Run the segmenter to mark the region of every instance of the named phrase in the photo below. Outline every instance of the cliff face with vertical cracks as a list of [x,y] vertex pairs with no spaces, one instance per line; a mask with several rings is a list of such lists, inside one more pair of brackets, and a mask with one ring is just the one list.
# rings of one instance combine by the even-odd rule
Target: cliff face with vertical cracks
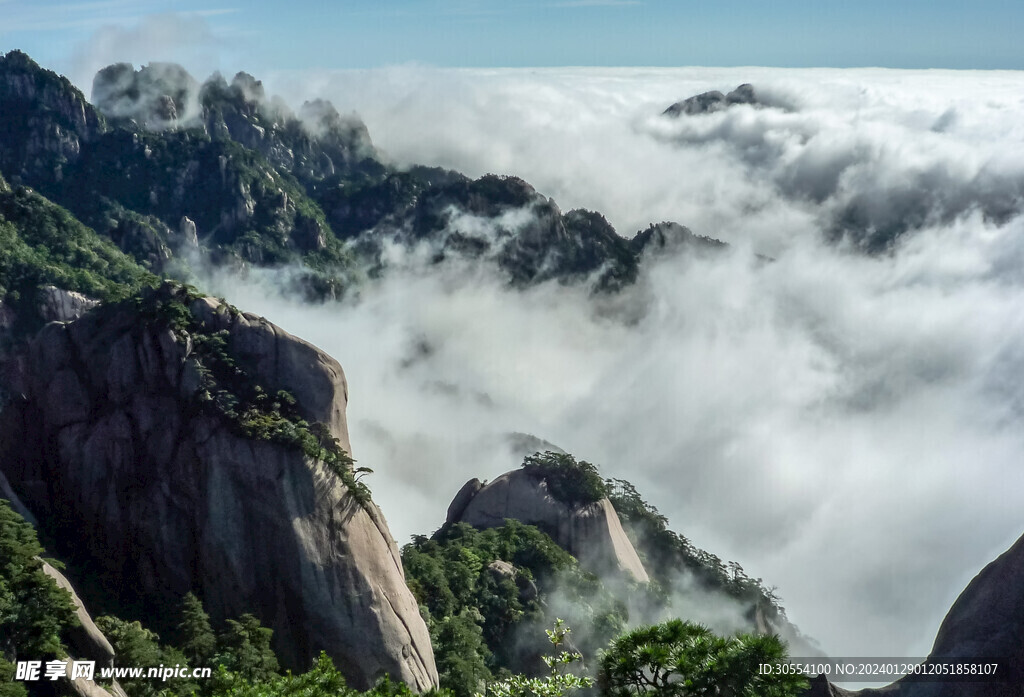
[[[70,564],[85,602],[143,611],[157,629],[173,626],[172,609],[186,592],[196,591],[215,621],[252,612],[274,631],[275,649],[286,666],[304,670],[322,649],[329,653],[354,687],[365,688],[386,674],[422,691],[438,685],[427,629],[406,583],[396,546],[377,507],[358,491],[344,458],[331,460],[309,443],[349,450],[345,413],[348,392],[341,366],[326,354],[257,317],[166,285],[144,302],[104,306],[70,323],[50,323],[35,337],[9,378],[8,394],[18,395],[0,413],[0,464],[11,485]],[[269,399],[289,401],[285,391],[296,401],[292,407],[262,407]]]

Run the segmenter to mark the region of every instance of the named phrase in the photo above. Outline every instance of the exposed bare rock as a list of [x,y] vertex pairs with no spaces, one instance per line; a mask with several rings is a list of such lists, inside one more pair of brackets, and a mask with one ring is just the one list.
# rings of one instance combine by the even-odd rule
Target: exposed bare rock
[[[67,79],[48,72],[41,72],[38,65],[22,52],[14,50],[0,57],[0,101],[11,113],[7,147],[0,149],[0,169],[17,183],[22,180],[43,177],[61,180],[64,166],[78,159],[83,143],[92,142],[105,128],[98,114],[86,101],[84,97]],[[31,109],[32,115],[30,119],[22,109]]]
[[495,577],[513,579],[516,575],[516,569],[511,563],[501,560],[496,560],[489,564],[488,569]]
[[485,486],[478,478],[474,478],[465,483],[450,504],[447,511],[446,522],[451,523],[459,522],[466,508],[475,495]]
[[[398,550],[379,511],[371,502],[360,503],[332,467],[311,458],[295,445],[245,435],[229,418],[202,406],[203,383],[195,343],[200,335],[171,329],[154,313],[127,303],[91,312],[74,322],[48,324],[29,346],[22,372],[23,396],[0,412],[0,464],[15,489],[74,568],[78,551],[93,573],[78,576],[82,598],[101,592],[122,606],[147,608],[147,619],[158,632],[173,626],[177,600],[190,590],[197,593],[216,622],[251,611],[274,630],[274,647],[287,667],[304,670],[321,650],[327,650],[354,687],[365,689],[386,674],[422,691],[438,685],[428,632],[405,581]],[[346,451],[349,447],[345,415],[347,388],[340,364],[319,350],[262,319],[206,298],[191,301],[191,314],[206,336],[223,330],[227,354],[270,395],[285,389],[296,398],[301,419],[321,423]]]
[[95,661],[99,667],[105,667],[112,666],[115,655],[113,647],[93,621],[84,604],[66,577],[50,564],[44,561],[42,570],[47,575],[54,579],[58,586],[68,592],[76,609],[76,614],[81,626],[69,629],[69,648],[73,656],[78,659]]
[[81,317],[84,313],[98,305],[100,302],[77,292],[60,289],[51,285],[40,288],[40,297],[39,310],[40,314],[45,321],[70,321]]
[[182,216],[179,225],[179,234],[185,243],[193,247],[198,247],[198,241],[197,228],[195,222],[186,216]]
[[727,94],[717,91],[709,91],[686,99],[670,106],[662,113],[669,116],[692,115],[711,113],[725,109],[735,105],[742,104],[757,106],[764,105],[752,85],[748,84],[743,84]]
[[449,522],[463,522],[479,528],[488,528],[502,525],[506,519],[514,519],[526,524],[535,525],[551,535],[556,542],[579,560],[581,564],[596,571],[618,569],[630,575],[637,581],[646,582],[650,579],[636,552],[625,533],[614,509],[607,497],[586,506],[572,507],[555,499],[551,494],[545,481],[521,469],[506,473],[475,492],[455,520],[451,515],[452,510],[475,486],[473,479],[459,492],[449,511]]
[[[80,626],[69,629],[69,648],[74,660],[94,660],[99,667],[112,666],[115,653],[113,647],[95,624],[80,598],[66,577],[49,563],[41,559],[42,571],[53,579],[57,586],[65,590],[70,594]],[[59,693],[75,695],[77,697],[127,697],[115,679],[107,689],[91,681],[81,678],[70,680],[72,668],[70,661],[66,673],[68,680],[59,684],[57,688]],[[23,518],[34,527],[38,527],[38,522],[11,487],[4,474],[0,471],[0,498],[8,501],[12,510]]]
[[[154,215],[135,215],[124,209],[117,209],[111,212],[106,233],[117,246],[152,271],[159,272],[166,268],[167,262],[174,256],[168,243],[174,237],[171,228]],[[156,191],[150,191],[151,201],[156,197]]]

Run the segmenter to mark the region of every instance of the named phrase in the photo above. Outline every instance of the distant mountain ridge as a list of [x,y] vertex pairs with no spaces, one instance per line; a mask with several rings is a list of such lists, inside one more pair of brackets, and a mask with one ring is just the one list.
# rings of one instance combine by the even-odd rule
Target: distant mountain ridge
[[[456,172],[422,166],[399,170],[383,162],[358,116],[341,114],[327,101],[306,102],[296,115],[281,100],[267,97],[260,81],[242,72],[229,82],[218,74],[202,83],[174,64],[112,65],[100,71],[93,82],[94,106],[68,81],[37,65],[24,53],[13,51],[0,58],[0,102],[13,117],[0,125],[0,170],[14,186],[33,186],[156,273],[170,268],[174,257],[196,247],[214,263],[271,266],[298,263],[305,269],[307,291],[319,296],[340,294],[362,276],[385,273],[384,245],[427,246],[432,263],[453,255],[493,262],[514,286],[556,279],[567,282],[591,280],[597,289],[614,290],[635,281],[649,235],[623,239],[599,213],[581,210],[563,211],[519,178],[488,175],[474,181]],[[706,238],[681,236],[701,247]]]

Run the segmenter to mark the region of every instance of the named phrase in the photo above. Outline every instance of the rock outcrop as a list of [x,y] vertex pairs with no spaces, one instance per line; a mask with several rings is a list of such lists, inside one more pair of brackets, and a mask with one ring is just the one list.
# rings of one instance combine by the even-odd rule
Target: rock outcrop
[[49,285],[40,288],[39,313],[45,321],[56,321],[65,322],[80,318],[84,313],[97,306],[99,302],[80,293],[59,288]]
[[[74,322],[48,324],[31,343],[9,388],[15,396],[0,415],[0,468],[73,571],[88,605],[92,594],[117,607],[136,608],[158,632],[173,626],[176,603],[192,590],[217,622],[251,611],[274,630],[274,647],[286,666],[304,670],[321,650],[327,650],[354,687],[367,688],[385,673],[421,692],[438,684],[427,630],[405,581],[398,550],[374,503],[357,499],[336,469],[293,445],[246,430],[239,415],[211,410],[200,345],[204,337],[236,362],[240,377],[255,380],[266,396],[289,392],[301,417],[349,451],[345,412],[348,391],[341,366],[329,356],[256,316],[245,314],[209,298],[191,298],[167,285],[156,293],[159,303],[138,307],[132,302],[98,308]],[[188,332],[160,318],[176,312],[189,315]],[[219,392],[215,400],[232,399]]]
[[952,606],[941,624],[928,660],[976,661],[985,663],[1000,660],[1000,681],[972,682],[958,679],[940,680],[919,680],[909,677],[883,688],[851,692],[839,689],[819,677],[804,697],[872,697],[876,696],[895,697],[1019,697],[1024,694],[1024,593],[1024,535],[1012,547],[988,565],[971,581]]
[[262,82],[245,72],[238,72],[230,82],[217,72],[201,84],[180,65],[169,63],[151,63],[136,70],[132,64],[118,63],[100,70],[93,80],[92,97],[99,111],[116,123],[152,131],[182,128],[203,128],[211,136],[229,138],[261,154],[276,167],[286,169],[305,179],[320,180],[351,168],[367,157],[375,157],[376,153],[365,125],[354,115],[343,116],[326,100],[307,101],[296,116],[281,100],[267,97]]
[[630,242],[636,254],[644,254],[653,255],[677,253],[686,246],[695,250],[706,251],[722,250],[728,247],[726,243],[710,237],[697,235],[686,227],[674,222],[663,222],[652,224],[644,230],[638,232]]
[[109,117],[134,120],[141,127],[151,130],[159,130],[176,126],[191,111],[196,112],[196,100],[199,84],[184,68],[176,64],[154,62],[137,70],[129,63],[114,64],[100,70],[94,78],[91,96],[93,102],[100,111]]
[[[97,673],[101,668],[114,666],[115,652],[109,641],[95,624],[81,599],[69,581],[63,574],[44,560],[42,569],[45,574],[51,577],[58,586],[70,594],[80,626],[69,629],[68,646],[72,660],[80,660],[95,661]],[[77,697],[127,697],[118,680],[113,680],[109,686],[102,686],[94,681],[80,677],[72,678],[72,666],[69,661],[66,674],[68,690]]]
[[95,661],[98,667],[112,667],[115,654],[113,647],[93,621],[80,598],[71,584],[63,574],[44,560],[43,565],[43,572],[54,580],[58,586],[69,593],[76,610],[76,615],[81,625],[70,630],[69,643],[69,648],[75,658]]
[[743,104],[755,106],[759,106],[763,104],[751,84],[743,84],[727,94],[717,91],[711,91],[699,94],[673,104],[662,113],[668,116],[693,115],[717,112],[735,105]]
[[[598,291],[616,291],[637,280],[642,242],[624,239],[600,213],[579,209],[562,212],[554,202],[517,177],[486,175],[476,180],[439,168],[413,167],[399,171],[382,162],[362,121],[354,114],[341,114],[327,101],[313,100],[294,112],[280,100],[266,95],[262,82],[242,71],[229,80],[217,73],[201,84],[178,65],[153,63],[138,69],[122,62],[98,72],[92,87],[95,108],[66,80],[15,51],[0,59],[0,101],[6,110],[0,126],[0,169],[17,184],[30,185],[61,205],[153,272],[169,271],[171,256],[202,241],[201,253],[214,262],[278,266],[306,259],[313,273],[298,283],[315,297],[333,297],[340,293],[340,278],[379,274],[402,258],[433,263],[454,257],[494,262],[515,287],[554,281],[587,283]],[[387,254],[394,244],[408,248],[412,255]]]
[[58,181],[62,178],[65,166],[77,160],[85,143],[95,140],[105,127],[102,119],[81,93],[65,78],[43,70],[24,53],[14,50],[0,57],[0,102],[4,110],[0,125],[0,170],[17,184],[41,178]]
[[614,509],[607,498],[585,505],[574,507],[557,500],[550,494],[546,480],[519,469],[502,475],[487,485],[471,479],[458,493],[450,506],[447,524],[462,522],[478,528],[500,527],[507,519],[514,519],[526,524],[534,525],[548,533],[558,544],[578,559],[584,567],[599,573],[614,569],[627,574],[637,581],[648,582],[649,578],[637,553],[625,533]]

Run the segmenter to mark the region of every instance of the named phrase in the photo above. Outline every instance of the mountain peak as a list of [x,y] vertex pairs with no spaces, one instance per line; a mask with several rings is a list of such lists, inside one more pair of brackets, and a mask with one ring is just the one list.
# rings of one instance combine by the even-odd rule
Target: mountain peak
[[760,106],[764,105],[754,87],[746,82],[727,94],[716,90],[702,93],[688,98],[672,105],[663,112],[664,115],[672,116],[706,114],[723,110],[735,105],[744,104],[755,106]]

